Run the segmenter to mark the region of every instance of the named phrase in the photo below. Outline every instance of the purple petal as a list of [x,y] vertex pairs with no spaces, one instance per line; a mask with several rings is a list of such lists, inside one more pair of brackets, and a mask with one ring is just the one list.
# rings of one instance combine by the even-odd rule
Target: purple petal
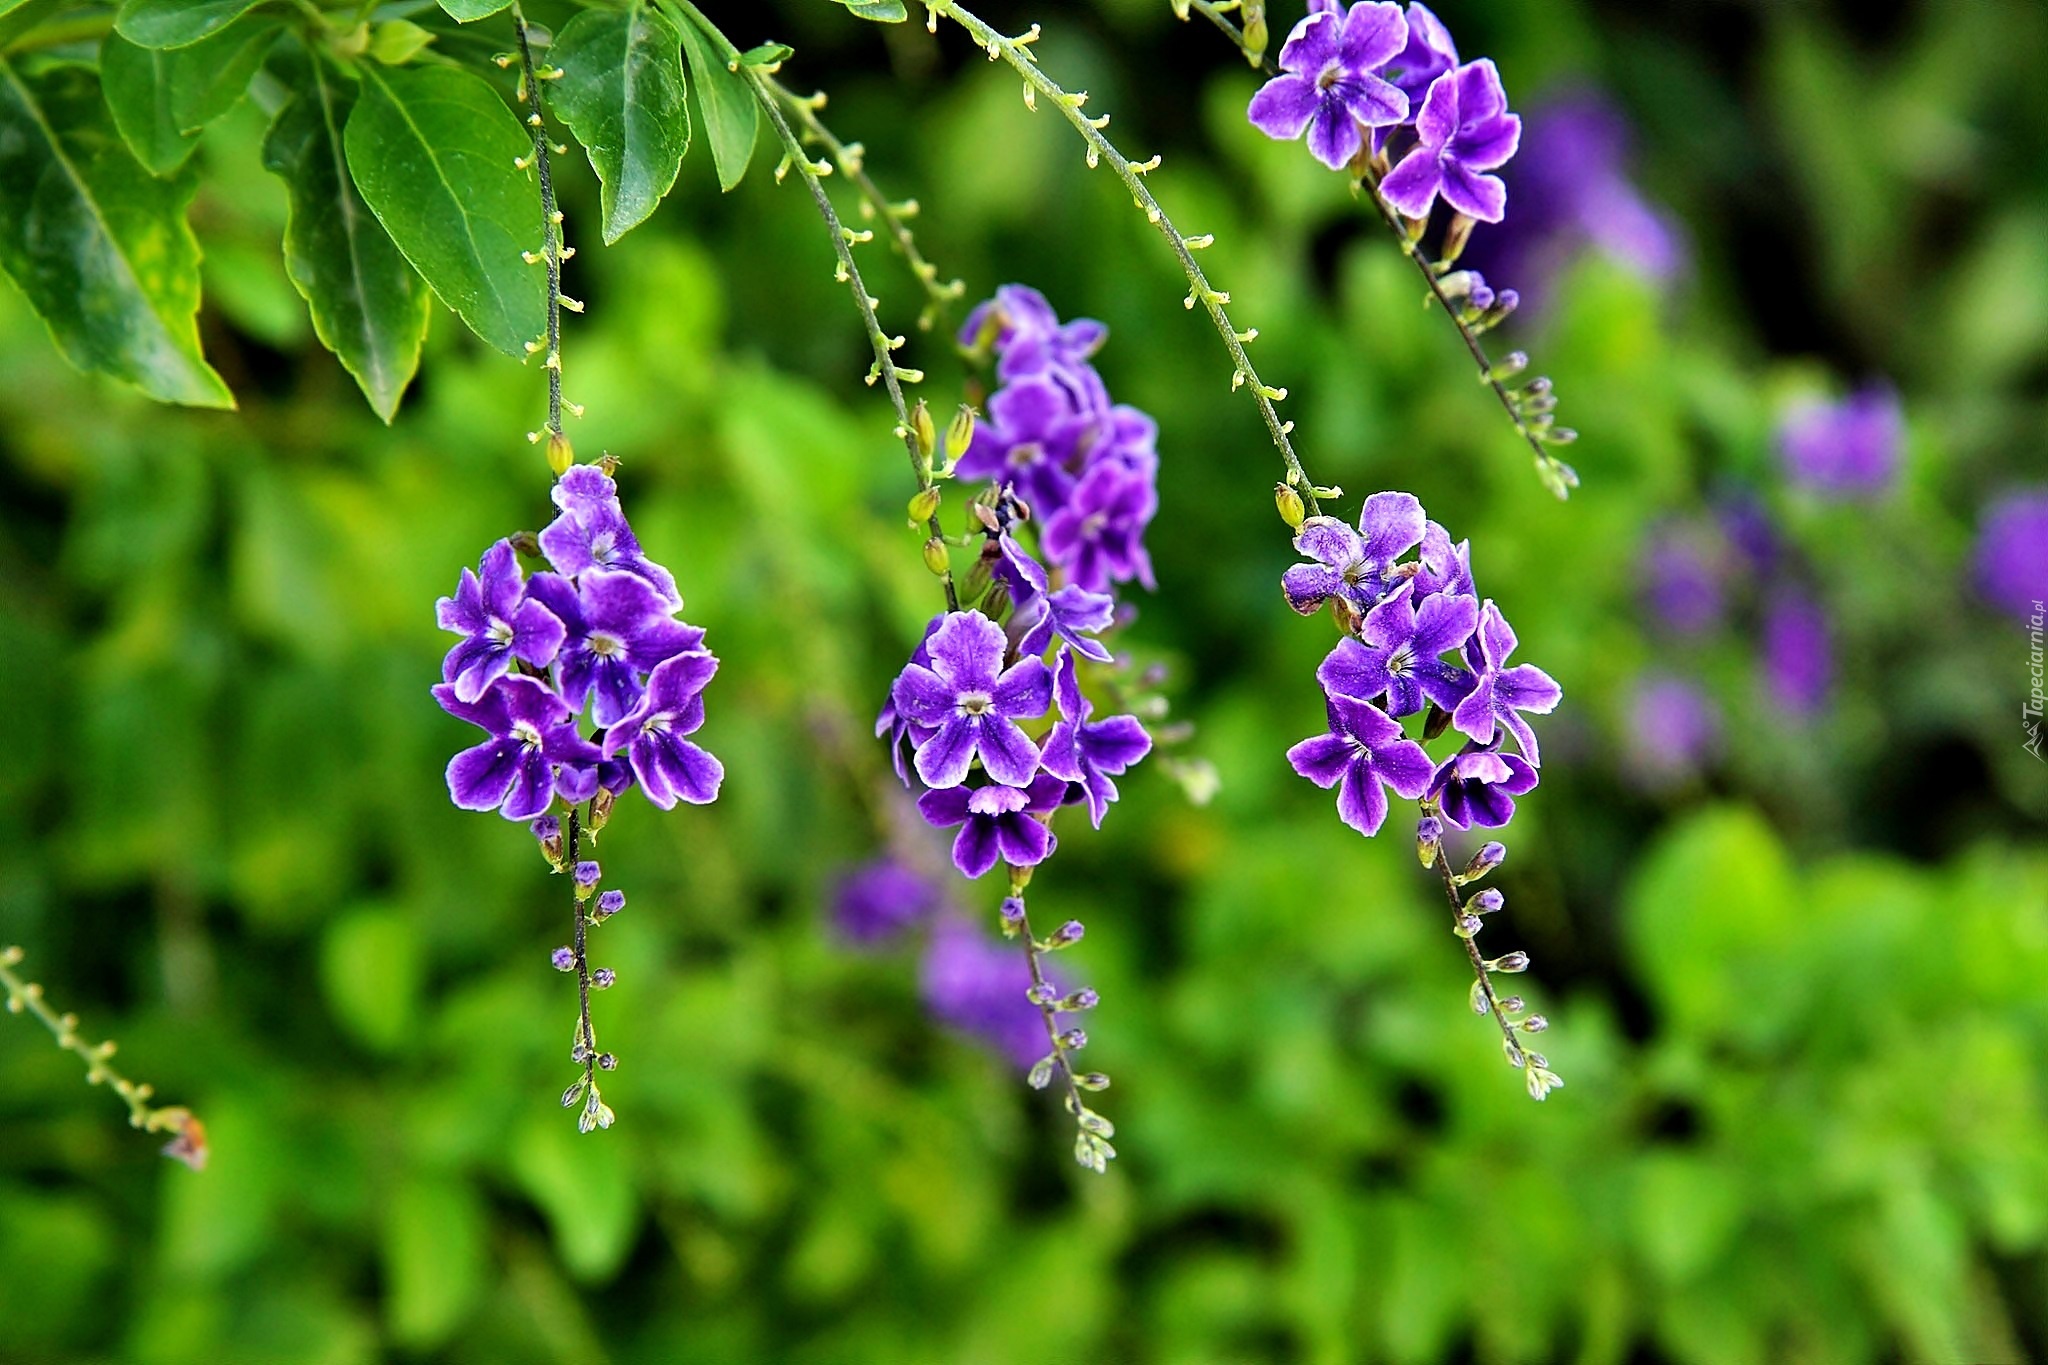
[[937,726],[955,713],[959,691],[929,668],[913,663],[906,666],[892,687],[891,698],[896,712],[913,721],[928,726]]
[[1008,643],[1000,627],[978,611],[957,611],[949,614],[928,641],[934,672],[958,692],[969,691],[989,692],[994,689]]
[[966,877],[979,878],[993,868],[999,859],[996,821],[985,817],[967,818],[955,840],[952,855],[956,868]]
[[1419,743],[1404,740],[1376,748],[1373,753],[1373,765],[1382,780],[1404,799],[1420,798],[1430,787],[1435,768]]
[[1314,615],[1328,598],[1341,592],[1345,584],[1337,571],[1320,564],[1301,564],[1289,568],[1283,575],[1282,583],[1283,593],[1290,607],[1301,615]]
[[1379,191],[1385,202],[1409,219],[1426,218],[1444,181],[1437,152],[1420,145],[1409,152],[1380,183]]
[[484,607],[481,586],[474,572],[466,567],[461,570],[456,595],[438,599],[436,606],[437,623],[441,629],[465,635],[480,634],[489,628],[489,619]]
[[566,636],[565,626],[554,613],[537,601],[528,600],[519,603],[510,620],[513,630],[509,652],[537,668],[545,668],[552,664]]
[[650,801],[663,810],[672,809],[678,799],[694,804],[707,804],[716,798],[724,773],[720,761],[695,744],[669,731],[643,735],[632,743],[629,752],[632,767]]
[[1297,743],[1286,752],[1286,757],[1297,774],[1327,789],[1340,780],[1356,755],[1356,750],[1344,737],[1333,734],[1323,734]]
[[978,749],[984,769],[995,782],[1012,787],[1021,787],[1030,782],[1038,767],[1040,758],[1038,748],[1013,721],[999,715],[986,715],[980,718]]
[[924,792],[918,799],[917,804],[920,812],[927,822],[937,828],[945,828],[957,825],[968,819],[970,794],[965,787],[956,787]]
[[1030,866],[1042,861],[1050,854],[1055,843],[1048,825],[1022,812],[998,818],[992,822],[1002,859],[1015,866]]
[[1326,693],[1370,701],[1385,693],[1392,681],[1385,667],[1385,656],[1348,637],[1339,641],[1316,672],[1317,680]]
[[1341,170],[1357,155],[1363,144],[1363,135],[1351,111],[1343,101],[1332,93],[1324,96],[1309,126],[1307,145],[1312,155],[1331,170]]
[[1291,140],[1299,138],[1321,106],[1321,98],[1312,79],[1302,75],[1282,75],[1267,82],[1253,97],[1248,107],[1247,116],[1252,125],[1275,140]]
[[481,811],[499,808],[512,784],[520,763],[523,745],[508,739],[493,739],[456,754],[447,765],[446,778],[452,802],[461,809]]
[[1456,132],[1461,119],[1459,75],[1457,71],[1447,71],[1432,81],[1414,121],[1421,147],[1433,153],[1445,146]]
[[979,726],[974,719],[956,714],[946,716],[930,739],[917,748],[914,766],[921,780],[933,788],[955,787],[964,781],[970,768],[979,736]]
[[1411,493],[1389,491],[1377,493],[1368,498],[1361,510],[1359,525],[1366,559],[1382,565],[1390,563],[1420,543],[1428,520],[1420,503]]
[[[1407,45],[1409,34],[1408,24],[1398,5],[1390,0],[1377,0],[1371,3],[1356,3],[1351,6],[1345,21],[1339,47],[1339,61],[1352,73],[1365,73],[1384,65]],[[1406,111],[1404,96],[1402,117]]]
[[522,748],[510,787],[500,811],[505,818],[517,821],[529,820],[545,812],[552,803],[554,796],[553,773],[550,765],[540,753],[529,748]]
[[1388,803],[1380,781],[1371,765],[1363,761],[1350,763],[1344,770],[1337,799],[1337,809],[1341,819],[1348,825],[1369,837],[1375,834],[1387,817]]
[[1125,714],[1110,717],[1087,727],[1085,741],[1089,761],[1100,770],[1112,774],[1121,774],[1151,751],[1153,740],[1136,716]]
[[1039,658],[1026,657],[1013,665],[998,678],[991,693],[993,710],[998,715],[1014,718],[1035,718],[1043,716],[1052,704],[1053,676]]
[[1343,34],[1344,20],[1342,15],[1335,13],[1313,14],[1295,26],[1282,48],[1278,61],[1282,71],[1316,77],[1324,67],[1338,60]]
[[1506,185],[1499,177],[1483,174],[1448,159],[1441,168],[1440,192],[1447,203],[1460,212],[1481,222],[1498,223],[1504,218],[1506,201]]

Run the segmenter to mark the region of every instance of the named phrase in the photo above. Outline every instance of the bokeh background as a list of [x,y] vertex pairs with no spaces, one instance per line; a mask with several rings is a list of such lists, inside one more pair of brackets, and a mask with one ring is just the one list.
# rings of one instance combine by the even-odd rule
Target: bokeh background
[[[629,510],[724,660],[702,736],[731,774],[718,805],[663,815],[634,800],[602,840],[630,908],[597,944],[622,981],[598,1002],[619,1126],[585,1139],[558,1106],[574,1002],[545,959],[566,928],[566,898],[518,827],[448,806],[440,769],[466,732],[427,699],[443,648],[431,607],[488,541],[545,516],[539,381],[438,316],[422,377],[388,430],[311,336],[276,256],[284,196],[261,168],[251,107],[209,132],[195,220],[207,254],[206,348],[242,401],[234,415],[167,410],[66,369],[11,286],[0,286],[0,663],[10,710],[0,751],[0,939],[138,1075],[202,1113],[214,1150],[202,1175],[164,1161],[30,1020],[0,1019],[0,1358],[11,1362],[2010,1361],[2048,1356],[2048,769],[2022,749],[2027,624],[1987,597],[1972,558],[1988,507],[2048,474],[2048,14],[2027,3],[1442,3],[1464,52],[1495,56],[1530,131],[1513,192],[1552,206],[1519,241],[1479,242],[1534,300],[1503,334],[1555,380],[1584,488],[1553,502],[1407,265],[1334,177],[1243,123],[1254,77],[1219,37],[1150,0],[987,5],[1003,25],[1043,21],[1046,69],[1092,95],[1208,255],[1321,480],[1421,495],[1568,698],[1544,728],[1545,780],[1513,825],[1493,948],[1526,947],[1562,1093],[1535,1106],[1466,1002],[1464,957],[1400,824],[1363,842],[1281,758],[1322,722],[1313,671],[1332,633],[1284,609],[1272,449],[1160,243],[1061,125],[955,36],[869,26],[813,0],[707,6],[738,41],[790,40],[789,83],[833,91],[828,116],[890,191],[921,200],[920,242],[975,297],[1015,279],[1111,326],[1104,376],[1160,422],[1159,586],[1126,641],[1170,670],[1180,777],[1219,779],[1205,806],[1155,758],[1098,835],[1076,827],[1034,885],[1035,904],[1090,925],[1061,966],[1105,999],[1088,1026],[1122,1155],[1105,1179],[1070,1164],[1066,1120],[1003,1054],[924,1008],[930,926],[857,952],[833,926],[833,889],[891,835],[884,762],[865,726],[937,597],[900,510],[910,487],[817,223],[801,191],[756,172],[721,198],[701,146],[652,223],[601,250],[587,165],[564,174],[575,260],[566,366],[579,450],[618,454]],[[1896,475],[1846,498],[1790,478],[1775,435],[1789,413],[1875,384],[1896,392],[1905,418]],[[912,340],[935,408],[957,402],[966,372],[939,333]],[[916,289],[878,245],[864,256],[892,327],[912,329]],[[1788,597],[1827,623],[1820,661],[1770,626]],[[993,926],[995,886],[951,884],[961,923]]]

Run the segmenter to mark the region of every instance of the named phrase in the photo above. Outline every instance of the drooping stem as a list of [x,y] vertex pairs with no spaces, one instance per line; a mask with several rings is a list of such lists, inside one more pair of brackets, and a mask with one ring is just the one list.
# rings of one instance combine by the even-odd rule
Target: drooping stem
[[109,1064],[117,1049],[112,1039],[92,1044],[80,1035],[78,1015],[57,1012],[48,1005],[42,985],[15,972],[26,956],[18,945],[0,949],[0,988],[6,992],[5,1005],[9,1013],[31,1015],[47,1028],[60,1048],[77,1056],[85,1063],[89,1085],[108,1085],[126,1105],[131,1126],[146,1131],[174,1134],[173,1142],[163,1150],[197,1170],[204,1165],[207,1152],[203,1127],[189,1109],[182,1106],[152,1107],[153,1086],[132,1081]]
[[[1501,1007],[1501,1002],[1474,935],[1460,934],[1475,975],[1476,986],[1488,1007],[1487,1011],[1499,1027],[1510,1063],[1519,1069],[1527,1066],[1529,1059],[1517,1031]],[[1455,925],[1467,911],[1445,848],[1438,846],[1434,867],[1440,873]]]
[[1256,329],[1238,330],[1226,311],[1230,295],[1213,287],[1193,253],[1210,245],[1208,236],[1186,237],[1175,227],[1146,184],[1144,176],[1159,165],[1158,157],[1136,164],[1120,153],[1103,132],[1108,117],[1091,118],[1082,112],[1087,96],[1086,91],[1067,92],[1042,72],[1029,48],[1038,35],[1036,26],[1022,38],[1008,38],[952,0],[925,0],[930,28],[935,31],[938,18],[945,17],[962,27],[992,59],[1005,61],[1024,79],[1029,105],[1035,109],[1038,97],[1049,100],[1085,141],[1090,166],[1105,162],[1124,184],[1145,216],[1167,242],[1191,287],[1184,304],[1191,310],[1199,304],[1211,319],[1234,365],[1232,386],[1249,390],[1285,467],[1287,481],[1302,497],[1311,513],[1319,512],[1315,487],[1291,443],[1292,422],[1282,420],[1274,404],[1286,397],[1286,390],[1264,384],[1248,356],[1245,345],[1256,337]]
[[926,331],[945,319],[951,305],[965,293],[965,283],[958,278],[941,282],[937,268],[921,252],[908,221],[920,209],[916,200],[894,201],[887,198],[865,169],[865,153],[861,143],[844,143],[818,116],[828,97],[821,91],[807,97],[799,96],[771,77],[762,77],[765,84],[799,121],[805,136],[823,146],[846,181],[859,191],[864,215],[880,221],[927,297],[926,307],[920,312],[919,327]]
[[536,172],[542,213],[543,245],[536,262],[544,265],[547,281],[546,328],[543,340],[535,347],[543,351],[548,393],[545,433],[551,445],[564,441],[560,340],[563,297],[561,286],[562,264],[568,254],[564,249],[563,216],[557,205],[552,181],[551,148],[546,131],[540,82],[544,75],[534,63],[528,26],[517,3],[511,8],[521,68],[519,98],[530,106],[525,119],[533,140],[532,164]]
[[1073,1056],[1086,1041],[1084,1033],[1062,1030],[1059,1017],[1064,1011],[1088,1008],[1093,1003],[1093,992],[1084,992],[1086,999],[1060,996],[1049,980],[1044,965],[1045,956],[1071,939],[1041,940],[1032,932],[1024,893],[1031,869],[1010,867],[1010,897],[1005,903],[1004,933],[1018,936],[1024,945],[1030,977],[1029,999],[1040,1012],[1050,1051],[1033,1066],[1029,1083],[1035,1088],[1046,1088],[1057,1075],[1065,1092],[1064,1106],[1076,1122],[1075,1158],[1079,1164],[1101,1174],[1117,1153],[1109,1140],[1115,1134],[1114,1124],[1088,1106],[1083,1091],[1104,1089],[1109,1083],[1107,1075],[1079,1071]]
[[579,1006],[577,1041],[582,1053],[586,1084],[593,1084],[598,1055],[590,1007],[591,977],[587,951],[588,918],[582,888],[574,883],[573,871],[579,859],[582,830],[582,812],[572,805],[569,812],[565,844],[567,865],[572,873],[573,951],[578,982]]
[[[784,150],[783,164],[777,174],[792,166],[800,175],[827,230],[838,262],[838,275],[851,291],[874,357],[867,382],[880,382],[889,396],[920,492],[933,488],[930,454],[921,450],[912,413],[903,392],[903,383],[922,380],[922,372],[901,368],[894,361],[893,352],[904,344],[904,337],[891,337],[883,328],[875,311],[878,300],[868,292],[850,247],[867,236],[845,228],[821,182],[821,174],[831,167],[812,162],[787,120],[765,73],[741,63],[736,52],[727,51],[728,64],[745,79]],[[949,612],[959,610],[959,598],[949,564],[939,574]],[[943,548],[943,531],[936,509],[927,520],[928,535]],[[699,26],[727,49],[731,47],[707,24]],[[696,15],[695,6],[680,4],[686,15]]]
[[[1462,310],[1443,287],[1438,269],[1429,261],[1397,211],[1380,195],[1376,178],[1369,175],[1355,182],[1354,191],[1362,191],[1419,273],[1431,297],[1451,321],[1476,366],[1479,380],[1492,392],[1516,430],[1530,448],[1546,486],[1562,499],[1577,483],[1577,475],[1548,449],[1537,427],[1531,426],[1487,351],[1478,331],[1463,317]],[[1278,69],[1268,57],[1247,47],[1242,29],[1227,17],[1224,6],[1212,0],[1172,0],[1183,19],[1190,9],[1203,15],[1251,60],[1256,68],[1268,76],[1279,75]]]

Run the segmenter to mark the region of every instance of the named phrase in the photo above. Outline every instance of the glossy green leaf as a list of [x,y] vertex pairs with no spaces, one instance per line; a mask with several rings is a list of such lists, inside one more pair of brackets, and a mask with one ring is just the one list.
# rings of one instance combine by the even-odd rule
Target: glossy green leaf
[[906,7],[902,0],[836,0],[857,17],[876,22],[895,23],[905,21],[908,17]]
[[491,86],[477,76],[448,67],[388,70],[366,65],[358,102],[348,118],[343,143],[354,184],[402,253],[439,296],[480,336],[504,353],[519,357],[544,328],[546,310],[544,273],[522,256],[541,247],[539,200],[532,178],[515,165],[533,146],[511,111]]
[[131,43],[150,48],[178,48],[197,43],[224,29],[261,0],[124,0],[116,14],[114,30]]
[[307,302],[317,335],[353,376],[376,413],[388,423],[417,367],[430,311],[430,292],[358,193],[344,160],[343,132],[356,96],[317,61],[308,67],[304,85],[279,114],[263,144],[264,165],[286,182],[291,206],[284,236],[285,265],[295,286]]
[[565,74],[549,87],[550,105],[583,144],[602,183],[603,237],[608,245],[647,218],[672,187],[690,142],[690,126],[678,28],[664,14],[637,1],[624,12],[586,11],[568,22],[551,50],[550,61]]
[[491,16],[509,7],[511,0],[439,0],[442,10],[460,22],[471,22]]
[[174,172],[190,155],[204,126],[226,113],[244,94],[281,28],[267,17],[251,16],[194,45],[175,49],[145,48],[128,41],[117,32],[107,35],[101,47],[101,80],[115,125],[142,163],[160,177]]
[[760,113],[748,80],[728,65],[738,60],[738,53],[723,36],[703,31],[696,22],[681,25],[683,42],[695,80],[705,134],[710,144],[721,188],[729,191],[742,180],[753,150]]
[[199,249],[184,216],[195,182],[156,180],[137,162],[112,128],[95,75],[80,67],[60,67],[29,77],[0,60],[0,265],[24,292],[72,364],[127,380],[162,401],[232,408],[233,396],[202,356],[195,321],[200,296]]

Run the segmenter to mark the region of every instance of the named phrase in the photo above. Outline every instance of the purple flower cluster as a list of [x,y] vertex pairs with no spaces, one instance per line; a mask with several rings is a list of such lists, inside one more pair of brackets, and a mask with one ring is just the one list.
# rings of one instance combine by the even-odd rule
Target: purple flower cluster
[[1279,56],[1280,75],[1267,82],[1251,101],[1247,117],[1266,135],[1283,141],[1306,136],[1311,154],[1330,169],[1364,168],[1367,151],[1381,177],[1378,190],[1391,206],[1411,219],[1425,219],[1439,198],[1468,219],[1498,223],[1505,213],[1506,187],[1495,172],[1515,155],[1521,135],[1521,120],[1510,111],[1497,69],[1487,58],[1461,64],[1454,41],[1438,17],[1419,2],[1402,7],[1388,0],[1344,6],[1339,0],[1310,0],[1308,15],[1293,28]]
[[986,480],[1010,488],[1041,527],[1039,545],[1048,566],[1071,588],[1098,595],[1134,578],[1150,590],[1155,580],[1142,538],[1157,509],[1156,422],[1135,408],[1114,402],[1089,360],[1108,335],[1103,324],[1086,318],[1063,324],[1042,294],[1021,285],[1005,285],[972,312],[959,334],[963,345],[975,350],[993,347],[1000,386],[988,399],[986,415],[951,472],[960,479]]
[[[1345,635],[1317,672],[1326,697],[1329,731],[1292,746],[1287,755],[1296,772],[1324,788],[1337,787],[1339,817],[1363,835],[1375,835],[1388,815],[1387,788],[1403,799],[1421,799],[1429,811],[1458,828],[1504,826],[1514,811],[1514,799],[1535,787],[1541,753],[1525,714],[1548,714],[1562,697],[1559,686],[1535,665],[1510,662],[1518,640],[1494,601],[1479,599],[1472,580],[1469,542],[1457,542],[1407,493],[1383,492],[1367,498],[1356,529],[1333,517],[1312,517],[1302,524],[1294,546],[1311,561],[1287,570],[1281,585],[1291,607],[1307,615],[1329,604]],[[1434,735],[1447,723],[1467,738],[1462,749],[1436,764],[1399,721],[1428,711],[1424,734]]]
[[[489,738],[455,756],[446,769],[451,799],[464,810],[498,810],[509,820],[542,817],[557,796],[573,805],[605,793],[607,802],[637,782],[662,809],[714,800],[724,773],[718,760],[685,738],[704,723],[703,688],[717,670],[718,659],[703,647],[703,630],[675,619],[682,603],[670,572],[646,557],[623,515],[614,481],[596,466],[571,466],[552,491],[559,514],[537,539],[551,570],[524,574],[513,539],[501,540],[486,550],[476,571],[463,570],[456,594],[437,603],[438,624],[461,637],[444,660],[444,682],[432,692],[445,711],[484,730]],[[586,737],[578,721],[587,706],[598,729]]]
[[1784,417],[1777,431],[1778,452],[1788,481],[1828,498],[1862,498],[1882,496],[1894,482],[1902,457],[1905,435],[1903,410],[1895,392],[1882,385],[1873,385],[1839,401],[1812,399],[1794,405]]

